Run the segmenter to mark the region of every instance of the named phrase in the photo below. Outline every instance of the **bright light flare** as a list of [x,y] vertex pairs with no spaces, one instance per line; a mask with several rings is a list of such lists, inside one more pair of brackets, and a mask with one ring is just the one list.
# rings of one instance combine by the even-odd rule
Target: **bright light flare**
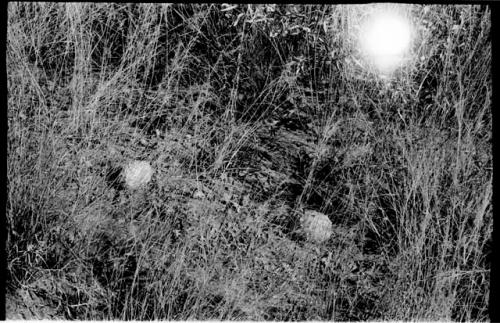
[[406,19],[395,12],[385,11],[374,12],[366,21],[362,26],[360,38],[362,50],[382,72],[387,72],[395,68],[402,59],[409,47],[411,39],[411,29],[409,23]]

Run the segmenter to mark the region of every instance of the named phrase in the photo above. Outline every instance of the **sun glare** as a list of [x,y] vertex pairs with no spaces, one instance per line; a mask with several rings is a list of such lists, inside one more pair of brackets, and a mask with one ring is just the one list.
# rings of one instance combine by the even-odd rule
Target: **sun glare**
[[365,55],[383,72],[387,72],[397,67],[409,47],[411,39],[411,31],[408,21],[403,17],[394,12],[378,12],[371,15],[362,26],[360,36],[362,49]]

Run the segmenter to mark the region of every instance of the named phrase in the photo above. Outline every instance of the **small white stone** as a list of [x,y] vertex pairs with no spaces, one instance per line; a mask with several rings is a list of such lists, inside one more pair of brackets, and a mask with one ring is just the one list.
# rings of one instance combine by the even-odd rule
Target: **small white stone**
[[137,189],[141,187],[150,182],[154,171],[149,162],[145,161],[132,161],[125,166],[124,171],[124,175],[126,186],[130,189]]
[[316,242],[321,243],[327,240],[331,237],[333,230],[332,222],[330,220],[327,216],[319,212],[309,210],[304,212],[304,214],[300,220],[302,228],[306,235],[307,240]]

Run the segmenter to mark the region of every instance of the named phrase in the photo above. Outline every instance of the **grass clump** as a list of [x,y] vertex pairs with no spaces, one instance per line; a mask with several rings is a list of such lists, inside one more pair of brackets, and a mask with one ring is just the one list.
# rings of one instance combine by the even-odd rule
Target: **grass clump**
[[[371,10],[369,5],[287,5],[44,3],[9,3],[7,48],[8,116],[7,280],[9,288],[7,317],[84,319],[251,320],[436,320],[484,321],[487,317],[492,222],[491,77],[490,10],[488,6],[457,5],[439,6],[406,5],[399,7],[412,21],[416,37],[406,61],[393,75],[382,79],[364,59],[356,42],[356,25]],[[134,191],[113,182],[123,176],[120,166],[134,160],[147,163],[146,179]],[[315,213],[328,225],[327,238],[311,242],[301,224],[302,215]]]

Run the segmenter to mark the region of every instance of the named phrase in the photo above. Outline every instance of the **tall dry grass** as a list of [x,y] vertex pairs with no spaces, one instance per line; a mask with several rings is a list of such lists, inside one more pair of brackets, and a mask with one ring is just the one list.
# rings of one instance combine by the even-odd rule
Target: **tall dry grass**
[[[487,5],[401,6],[417,28],[411,57],[389,82],[379,79],[363,61],[355,40],[356,25],[370,6],[282,5],[156,4],[55,3],[10,2],[8,8],[7,67],[8,91],[8,141],[7,256],[9,294],[24,295],[36,316],[78,319],[384,320],[486,320],[492,228],[491,75],[490,11]],[[106,183],[111,168],[131,158],[151,161],[155,169],[154,180],[145,192],[116,191]],[[308,244],[298,230],[298,220],[304,208],[326,213],[335,226],[333,237],[323,245]]]

